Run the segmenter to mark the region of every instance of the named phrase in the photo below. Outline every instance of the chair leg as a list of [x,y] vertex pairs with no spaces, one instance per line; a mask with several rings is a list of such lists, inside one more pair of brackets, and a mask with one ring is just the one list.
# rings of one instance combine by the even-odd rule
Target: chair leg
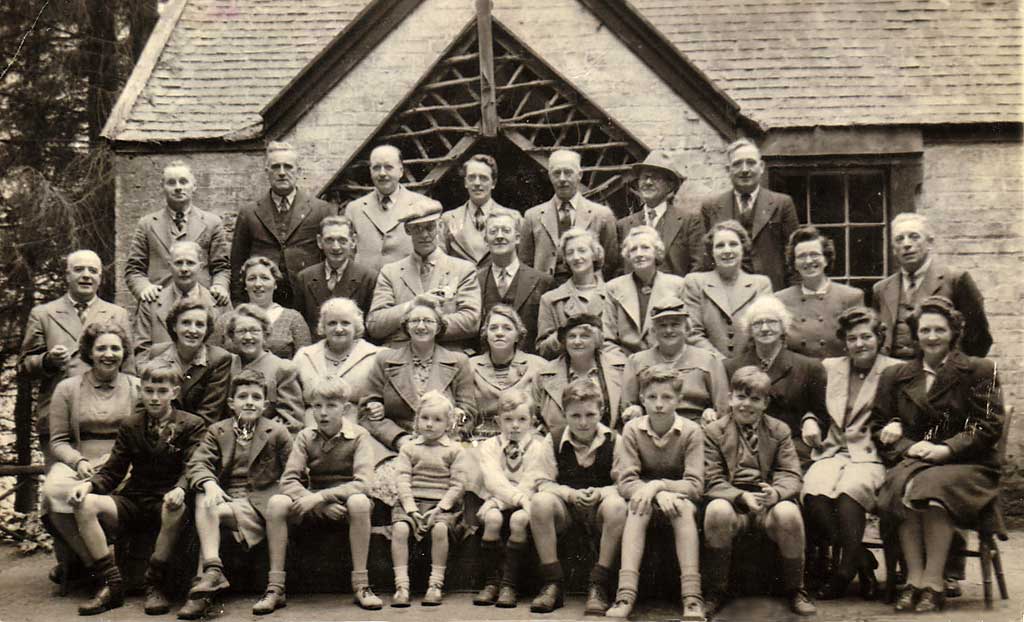
[[993,608],[992,595],[992,559],[991,544],[988,538],[982,537],[979,543],[979,559],[981,566],[983,581],[984,603],[987,610]]
[[1002,567],[1001,556],[997,543],[993,539],[992,543],[991,558],[995,572],[996,579],[1000,594],[1001,599],[1006,600],[1009,598],[1006,582]]

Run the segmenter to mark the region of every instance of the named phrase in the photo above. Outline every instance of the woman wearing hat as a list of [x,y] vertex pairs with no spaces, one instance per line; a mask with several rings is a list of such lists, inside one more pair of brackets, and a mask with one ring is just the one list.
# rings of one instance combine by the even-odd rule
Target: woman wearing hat
[[664,299],[652,307],[651,320],[655,346],[629,356],[623,375],[623,388],[621,402],[622,424],[643,414],[640,404],[638,377],[643,370],[654,365],[667,364],[680,372],[684,379],[683,401],[677,413],[693,421],[708,422],[717,419],[717,412],[726,412],[729,387],[723,364],[712,352],[686,344],[689,333],[688,315],[682,300],[673,296]]
[[906,585],[899,590],[895,607],[896,611],[932,612],[944,606],[944,568],[955,526],[976,527],[983,509],[998,496],[1001,468],[997,445],[1001,437],[1004,413],[1003,401],[994,361],[964,355],[958,346],[963,330],[963,318],[948,298],[933,295],[922,301],[907,322],[920,353],[916,359],[897,364],[882,372],[871,417],[874,435],[888,470],[878,495],[878,507],[882,517],[898,525],[898,541],[907,565]]
[[601,422],[610,427],[616,427],[618,419],[622,385],[622,375],[626,360],[618,349],[602,349],[603,336],[600,317],[590,314],[569,315],[564,325],[559,328],[557,334],[563,354],[553,361],[548,362],[538,375],[535,387],[535,402],[539,408],[541,417],[549,430],[564,427],[565,419],[562,403],[562,391],[573,380],[587,378],[601,389],[604,400]]

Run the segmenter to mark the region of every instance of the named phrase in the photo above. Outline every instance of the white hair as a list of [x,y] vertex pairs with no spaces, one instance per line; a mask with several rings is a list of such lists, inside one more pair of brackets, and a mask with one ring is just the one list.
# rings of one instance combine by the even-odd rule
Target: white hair
[[553,152],[549,157],[549,170],[550,168],[550,162],[558,156],[567,157],[571,158],[574,162],[578,170],[582,168],[582,159],[579,153],[569,150],[561,149]]
[[890,224],[890,229],[894,228],[897,224],[906,223],[915,223],[920,227],[926,238],[930,240],[934,239],[934,232],[927,217],[918,213],[900,213],[893,218]]
[[782,302],[775,295],[765,294],[756,298],[747,309],[738,319],[738,324],[741,332],[748,335],[752,323],[760,319],[778,319],[782,325],[783,339],[788,331],[792,323],[792,315]]

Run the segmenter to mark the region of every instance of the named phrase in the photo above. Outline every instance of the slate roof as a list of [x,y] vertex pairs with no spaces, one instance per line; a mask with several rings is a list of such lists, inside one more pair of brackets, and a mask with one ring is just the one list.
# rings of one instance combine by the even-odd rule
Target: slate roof
[[[1021,23],[1018,0],[761,0],[755,3],[736,0],[630,0],[635,8],[741,107],[741,113],[767,128],[824,125],[1021,122]],[[260,110],[370,2],[366,0],[172,0],[164,11],[181,10],[176,23],[167,25],[166,45],[151,41],[149,67],[140,62],[104,134],[119,141],[168,141],[225,137],[237,139],[260,136]]]

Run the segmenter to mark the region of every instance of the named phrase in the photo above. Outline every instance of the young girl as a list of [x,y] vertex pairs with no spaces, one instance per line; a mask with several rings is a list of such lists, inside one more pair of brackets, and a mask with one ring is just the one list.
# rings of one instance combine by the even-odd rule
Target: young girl
[[422,604],[428,606],[440,606],[443,596],[442,590],[449,548],[449,538],[459,521],[466,476],[464,451],[460,445],[449,438],[448,431],[452,429],[455,407],[441,392],[431,391],[421,396],[416,415],[416,436],[401,447],[397,461],[397,483],[399,500],[392,512],[392,540],[391,545],[396,587],[391,607],[406,607],[410,605],[408,566],[410,534],[418,541],[429,532],[431,539],[431,570]]

